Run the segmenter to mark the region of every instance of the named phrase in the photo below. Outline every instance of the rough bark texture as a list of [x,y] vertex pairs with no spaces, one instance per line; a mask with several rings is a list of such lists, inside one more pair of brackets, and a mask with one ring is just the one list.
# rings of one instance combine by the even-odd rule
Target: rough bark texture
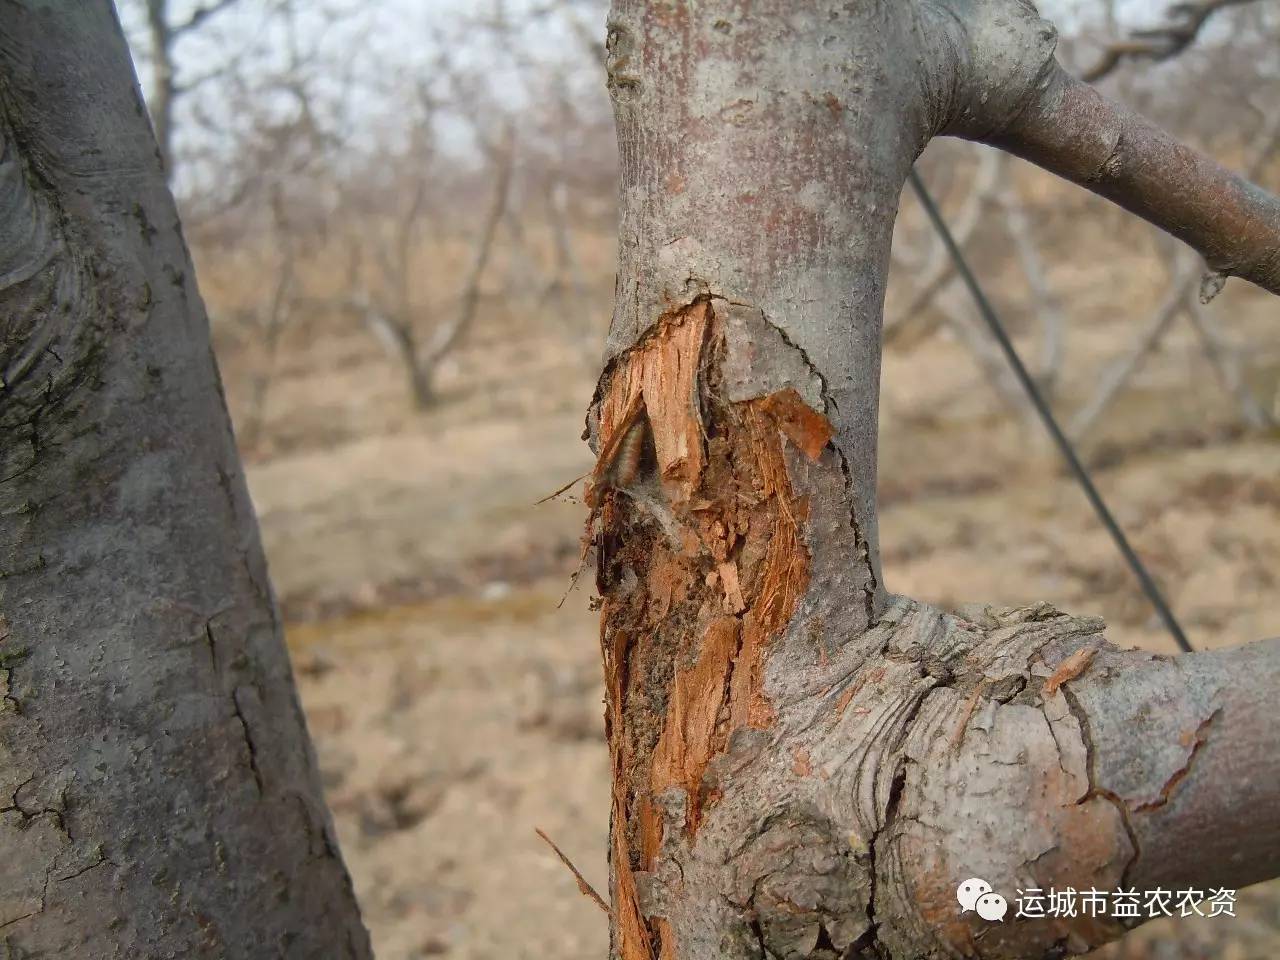
[[[600,457],[590,485],[614,783],[612,844],[613,956],[629,960],[726,957],[1047,958],[1084,950],[1124,932],[1115,922],[1082,918],[989,923],[957,907],[956,885],[978,875],[1011,898],[1017,888],[1256,881],[1274,870],[1280,851],[1275,729],[1259,702],[1280,677],[1280,643],[1174,661],[1109,648],[1098,621],[1069,617],[1047,606],[948,614],[884,592],[878,561],[874,494],[881,311],[896,202],[911,164],[930,137],[947,131],[982,138],[1011,128],[1052,72],[1053,30],[1022,0],[840,2],[615,0],[609,26],[608,64],[622,159],[620,270],[606,366],[589,421]],[[1198,851],[1212,851],[1216,868],[1203,870]]]
[[325,808],[208,339],[207,321],[119,26],[109,1],[3,0],[0,6],[0,669],[0,941],[12,956],[119,958],[204,957],[368,957],[368,946]]

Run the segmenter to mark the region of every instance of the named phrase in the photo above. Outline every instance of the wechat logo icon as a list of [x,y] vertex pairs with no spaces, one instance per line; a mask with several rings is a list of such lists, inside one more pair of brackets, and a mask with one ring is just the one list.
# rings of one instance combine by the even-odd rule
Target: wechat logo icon
[[962,882],[957,888],[956,896],[963,912],[976,911],[981,918],[990,922],[1001,922],[1009,909],[1004,897],[992,891],[991,885],[980,878],[971,878]]

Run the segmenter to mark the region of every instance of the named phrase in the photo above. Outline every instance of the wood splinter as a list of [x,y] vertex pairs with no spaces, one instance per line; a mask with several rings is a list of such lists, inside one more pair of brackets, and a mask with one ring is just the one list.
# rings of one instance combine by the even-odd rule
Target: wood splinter
[[593,901],[607,916],[611,915],[610,909],[603,899],[585,878],[563,851],[554,843],[544,831],[539,828],[535,828],[535,832],[552,850],[563,864],[572,874],[581,893]]
[[1081,648],[1063,661],[1046,681],[1042,689],[1042,696],[1051,698],[1066,683],[1077,678],[1083,674],[1096,654],[1096,648]]

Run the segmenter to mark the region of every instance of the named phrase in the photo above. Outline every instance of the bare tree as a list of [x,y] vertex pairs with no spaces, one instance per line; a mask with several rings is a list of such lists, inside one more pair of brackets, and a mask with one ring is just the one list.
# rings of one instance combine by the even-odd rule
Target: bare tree
[[[480,141],[491,183],[489,199],[472,243],[470,261],[458,291],[455,305],[444,315],[437,318],[426,341],[422,342],[420,308],[412,295],[415,243],[429,219],[427,170],[415,150],[405,158],[420,170],[410,181],[409,201],[393,212],[393,228],[388,236],[375,229],[352,245],[351,294],[342,306],[362,320],[405,371],[415,407],[421,410],[430,407],[436,399],[435,382],[438,366],[461,342],[477,317],[483,283],[493,257],[498,230],[507,214],[516,154],[515,135],[508,124],[497,138]],[[380,281],[375,284],[365,281],[362,248],[371,247]],[[429,137],[434,117],[430,101],[424,98],[424,115],[418,127],[417,143]]]
[[[520,190],[509,204],[503,222],[510,276],[505,293],[509,300],[520,299],[529,313],[557,318],[559,331],[593,374],[598,366],[599,330],[592,326],[591,312],[579,309],[586,289],[577,253],[577,226],[571,194],[581,192],[584,180],[599,188],[598,173],[612,165],[596,156],[581,156],[574,148],[593,137],[612,141],[612,125],[594,100],[586,103],[571,89],[570,73],[581,73],[583,54],[593,69],[603,72],[603,51],[589,29],[583,7],[603,18],[604,5],[596,1],[552,0],[523,9],[518,19],[509,5],[497,0],[462,18],[463,30],[488,34],[498,64],[525,77],[530,104],[520,115],[521,147]],[[541,60],[521,43],[521,31],[540,20],[558,20],[567,30],[579,55],[562,62]],[[481,92],[446,58],[441,72],[449,78],[454,99],[485,153],[493,152],[484,144],[491,139],[478,120],[486,114]],[[549,264],[536,245],[543,226],[550,246]]]
[[110,3],[26,0],[6,3],[0,59],[0,324],[0,787],[0,934],[7,957],[370,957],[370,950],[324,803],[209,342],[207,320],[121,32]]
[[211,73],[180,80],[176,52],[179,43],[201,27],[206,21],[236,4],[240,0],[214,0],[199,4],[185,17],[175,18],[169,0],[145,0],[146,21],[150,45],[152,92],[148,102],[156,141],[167,175],[172,177],[173,155],[174,106],[178,98],[215,75]]
[[1194,246],[1214,269],[1280,293],[1280,203],[1069,76],[1054,61],[1055,32],[1025,0],[913,0],[876,4],[615,0],[609,22],[609,74],[622,158],[619,290],[603,373],[589,420],[599,455],[590,490],[602,601],[607,733],[613,764],[611,855],[613,956],[631,960],[719,957],[1046,958],[1081,952],[1125,932],[1121,919],[1065,916],[989,923],[956,907],[957,884],[976,875],[1010,898],[1021,888],[1237,887],[1274,875],[1280,859],[1280,753],[1268,701],[1280,676],[1280,641],[1173,659],[1111,647],[1099,622],[1040,606],[943,612],[887,592],[879,560],[875,490],[881,315],[897,200],[914,159],[933,136],[952,135],[996,145],[1104,196]]
[[295,305],[297,278],[297,244],[290,223],[281,185],[275,184],[270,197],[272,233],[280,260],[274,272],[274,282],[269,301],[259,310],[253,311],[255,326],[262,337],[263,355],[252,382],[248,404],[239,438],[240,445],[247,451],[253,451],[260,443],[266,418],[269,393],[275,375],[281,339]]

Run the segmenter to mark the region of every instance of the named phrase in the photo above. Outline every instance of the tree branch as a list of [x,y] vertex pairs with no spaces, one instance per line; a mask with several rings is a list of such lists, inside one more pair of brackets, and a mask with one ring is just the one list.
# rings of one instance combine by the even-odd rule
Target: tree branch
[[472,262],[465,279],[458,309],[454,317],[436,331],[425,352],[425,362],[433,366],[455,347],[474,319],[480,295],[480,285],[491,257],[497,230],[508,204],[515,152],[514,128],[509,124],[504,130],[500,144],[494,149],[495,179],[491,202],[476,241]]
[[1181,143],[1138,115],[1106,99],[1093,88],[1050,63],[1048,80],[1035,89],[1033,101],[1001,132],[980,139],[1013,153],[1112,201],[1199,250],[1212,270],[1248,280],[1273,293],[1280,294],[1280,200]]
[[239,0],[215,0],[215,2],[197,7],[187,19],[181,23],[173,25],[170,29],[171,37],[176,38],[196,29],[208,19],[213,16],[234,5]]
[[[1246,422],[1255,427],[1265,426],[1269,421],[1239,377],[1238,371],[1233,371],[1220,346],[1210,333],[1212,323],[1205,317],[1196,292],[1202,268],[1198,263],[1182,265],[1175,253],[1170,277],[1169,294],[1144,327],[1144,331],[1124,358],[1105,372],[1099,388],[1087,404],[1074,416],[1069,433],[1073,437],[1082,438],[1173,323],[1180,311],[1186,312],[1205,341],[1210,361],[1220,371],[1224,385],[1239,401]],[[1253,178],[1262,172],[1280,142],[1280,112],[1258,134],[1247,172]]]
[[1228,7],[1239,6],[1257,0],[1201,0],[1201,2],[1186,2],[1175,5],[1170,13],[1181,18],[1179,22],[1156,28],[1135,31],[1130,39],[1113,43],[1103,48],[1099,58],[1092,67],[1082,73],[1082,80],[1095,83],[1116,70],[1125,60],[1144,59],[1160,62],[1178,55],[1194,42],[1209,19],[1217,12]]
[[1280,858],[1280,805],[1275,794],[1280,778],[1280,760],[1272,702],[1280,679],[1280,638],[1224,650],[1198,653],[1170,659],[1132,651],[1102,650],[1087,676],[1069,687],[1068,698],[1084,719],[1092,754],[1092,789],[1122,805],[1137,848],[1125,876],[1126,884],[1141,888],[1240,887],[1271,877]]

